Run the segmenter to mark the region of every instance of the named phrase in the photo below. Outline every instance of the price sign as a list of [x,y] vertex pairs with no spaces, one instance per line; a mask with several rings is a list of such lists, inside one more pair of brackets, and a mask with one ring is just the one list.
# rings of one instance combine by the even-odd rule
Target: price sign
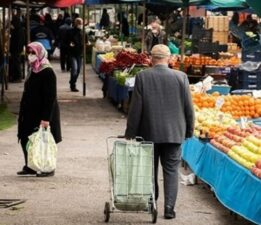
[[259,90],[253,90],[252,94],[254,98],[261,98],[261,91]]
[[218,97],[216,101],[215,108],[219,110],[221,109],[224,103],[225,102],[223,97]]
[[248,119],[245,117],[240,117],[240,125],[241,129],[245,129],[247,127]]
[[212,84],[213,78],[210,76],[208,76],[208,77],[204,79],[202,83],[203,83],[203,88],[204,92],[205,92],[212,89]]

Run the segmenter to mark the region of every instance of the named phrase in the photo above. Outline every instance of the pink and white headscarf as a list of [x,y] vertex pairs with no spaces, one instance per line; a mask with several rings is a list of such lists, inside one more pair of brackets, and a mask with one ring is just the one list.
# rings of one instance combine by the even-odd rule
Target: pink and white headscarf
[[33,63],[30,65],[34,73],[38,73],[44,69],[50,67],[52,67],[47,57],[48,57],[48,54],[46,50],[43,45],[39,42],[31,42],[31,43],[27,45],[27,49],[34,52],[37,58],[37,60]]

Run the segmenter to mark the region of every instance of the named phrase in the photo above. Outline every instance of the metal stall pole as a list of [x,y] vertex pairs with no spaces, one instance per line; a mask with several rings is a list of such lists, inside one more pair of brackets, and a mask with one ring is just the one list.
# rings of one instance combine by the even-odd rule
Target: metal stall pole
[[91,6],[87,5],[87,20],[88,22],[87,23],[89,27],[90,15],[90,7]]
[[26,21],[27,36],[27,44],[31,43],[30,42],[30,18],[29,5],[29,1],[31,0],[27,0],[26,3],[26,16],[27,14]]
[[8,31],[7,47],[7,53],[6,53],[7,55],[6,60],[7,58],[6,71],[7,71],[6,74],[6,91],[8,88],[9,72],[10,55],[10,39],[11,23],[11,12],[12,8],[11,3],[8,8],[8,28],[7,33]]
[[137,34],[137,23],[139,15],[138,14],[138,5],[136,2],[135,7],[135,23],[134,28],[135,26],[135,30],[134,34],[138,35]]
[[123,46],[123,35],[122,31],[123,25],[122,26],[123,17],[122,12],[123,14],[122,10],[122,6],[120,3],[119,7],[120,15],[120,27],[119,25],[120,31],[120,36],[121,46]]
[[[30,0],[27,0],[26,3],[26,35],[27,43],[26,47],[31,41],[30,34],[30,15],[29,8]],[[27,58],[27,51],[25,51],[25,58],[27,66],[27,75],[29,72],[29,65],[27,60],[26,60]]]
[[181,71],[184,71],[184,59],[185,51],[185,47],[184,42],[185,44],[186,27],[187,17],[189,8],[187,5],[185,8],[184,6],[183,13],[183,19],[182,34],[181,49],[181,63],[180,67]]
[[[5,67],[5,62],[3,62],[3,64],[0,69],[1,70],[0,72],[2,73],[1,82],[1,102],[5,101],[4,100],[4,96],[5,82],[5,78],[4,80],[5,74],[5,70],[4,65]],[[5,13],[5,9],[3,6],[2,8],[3,14],[2,12],[3,17],[2,22],[3,20],[2,38],[2,43],[0,43],[2,45],[3,57],[5,56],[4,49],[5,36],[4,27],[4,21]],[[3,61],[5,61],[4,59]]]
[[85,17],[86,10],[86,6],[87,5],[83,4],[83,32],[82,30],[83,34],[83,47],[84,45],[83,50],[83,96],[86,96],[86,38],[85,25],[85,21],[86,15]]
[[145,16],[146,12],[146,3],[144,0],[143,7],[143,18],[142,33],[142,52],[144,52],[145,42],[145,18],[146,14]]
[[134,31],[134,5],[132,2],[131,7],[131,33],[133,37]]
[[8,90],[6,89],[8,88],[7,85],[8,85],[7,78],[7,66],[8,56],[8,52],[5,51],[7,50],[6,47],[7,40],[6,35],[6,9],[7,8],[3,7],[3,49],[4,57],[3,74],[3,82],[4,80],[3,85],[4,89]]

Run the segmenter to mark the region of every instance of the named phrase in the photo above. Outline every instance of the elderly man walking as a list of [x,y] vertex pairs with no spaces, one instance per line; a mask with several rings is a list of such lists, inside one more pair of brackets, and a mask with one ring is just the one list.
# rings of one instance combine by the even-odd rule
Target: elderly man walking
[[170,55],[169,49],[166,45],[160,44],[154,46],[151,51],[153,67],[141,72],[137,75],[133,94],[128,116],[125,138],[133,138],[136,136],[142,136],[145,140],[154,142],[155,183],[155,196],[157,200],[159,194],[158,181],[158,165],[160,160],[163,168],[164,188],[164,219],[174,219],[176,215],[174,209],[176,201],[178,189],[178,170],[181,158],[181,143],[187,138],[192,137],[194,128],[194,111],[187,76],[182,72],[174,70],[168,68],[168,63]]

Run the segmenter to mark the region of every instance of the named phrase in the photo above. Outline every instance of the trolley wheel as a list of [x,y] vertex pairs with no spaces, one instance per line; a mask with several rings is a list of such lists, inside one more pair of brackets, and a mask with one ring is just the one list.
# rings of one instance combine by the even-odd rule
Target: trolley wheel
[[151,211],[152,215],[152,222],[154,225],[157,221],[157,217],[158,213],[156,208],[152,207],[152,213]]
[[105,203],[104,214],[104,220],[105,222],[109,222],[110,216],[110,206],[109,202],[107,202]]

